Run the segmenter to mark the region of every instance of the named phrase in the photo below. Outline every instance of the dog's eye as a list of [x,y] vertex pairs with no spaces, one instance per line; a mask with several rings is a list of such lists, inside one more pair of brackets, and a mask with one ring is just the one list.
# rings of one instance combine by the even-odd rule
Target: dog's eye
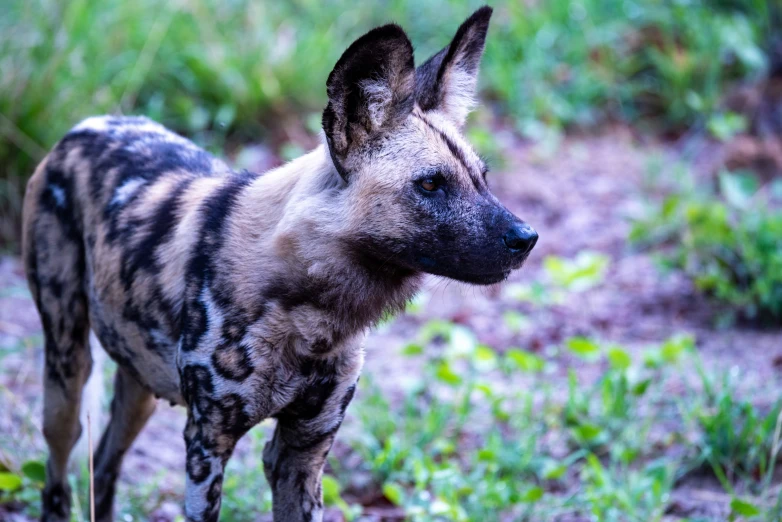
[[429,177],[431,178],[426,178],[422,179],[419,183],[420,185],[425,191],[432,192],[438,189],[439,185],[438,181],[436,179]]

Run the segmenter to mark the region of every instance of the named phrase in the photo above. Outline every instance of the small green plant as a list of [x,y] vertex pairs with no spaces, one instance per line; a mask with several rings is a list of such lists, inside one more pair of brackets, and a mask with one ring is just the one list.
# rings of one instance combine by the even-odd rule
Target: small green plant
[[698,425],[700,437],[695,445],[692,466],[711,468],[728,492],[733,490],[731,484],[740,481],[749,484],[751,492],[760,493],[769,487],[780,450],[780,430],[782,423],[782,401],[778,401],[768,412],[762,413],[748,401],[738,398],[736,389],[727,374],[718,383],[700,368],[701,383],[704,391],[703,402],[695,407],[691,413]]
[[12,471],[5,466],[0,461],[0,504],[13,501],[17,501],[23,504],[36,507],[31,507],[30,516],[40,516],[37,507],[40,496],[40,491],[43,487],[46,475],[45,466],[42,462],[32,460],[24,463],[18,471]]
[[[521,283],[513,283],[506,285],[504,292],[510,297],[522,302],[528,302],[534,305],[544,306],[561,303],[572,294],[584,292],[602,284],[610,262],[609,258],[604,254],[597,252],[585,250],[580,252],[574,258],[566,258],[558,256],[548,256],[543,260],[544,280],[529,284]],[[518,329],[521,325],[518,316],[514,317],[513,312],[506,312],[505,317],[509,327]]]
[[[403,509],[406,517],[414,521],[467,520],[545,520],[569,513],[603,521],[663,521],[674,484],[693,464],[660,453],[662,446],[686,439],[678,430],[650,445],[651,430],[661,422],[685,425],[676,416],[677,400],[666,393],[668,379],[680,378],[682,370],[693,367],[695,344],[691,336],[679,335],[641,352],[584,338],[566,339],[558,356],[571,355],[581,362],[569,369],[569,386],[564,396],[553,389],[544,376],[556,362],[516,347],[501,354],[484,345],[464,326],[433,320],[421,327],[417,341],[403,349],[405,355],[422,361],[423,375],[404,386],[402,396],[391,402],[372,379],[363,379],[352,415],[349,443],[387,501]],[[703,415],[685,412],[705,442],[727,428],[719,423],[709,424]],[[738,514],[754,508],[765,518],[772,511],[751,498],[735,497],[733,507]],[[767,436],[768,420],[753,410],[753,437]],[[597,378],[587,383],[577,372],[586,364],[598,370]],[[350,484],[350,470],[335,465],[339,481]],[[687,405],[712,404],[711,400],[688,398]]]
[[586,338],[572,338],[565,341],[565,347],[572,353],[588,363],[608,365],[602,376],[591,385],[581,384],[575,371],[569,370],[567,399],[562,411],[563,425],[568,431],[568,440],[572,448],[587,450],[600,456],[608,454],[613,461],[627,466],[642,457],[649,448],[645,443],[647,434],[654,421],[637,413],[643,405],[656,405],[660,402],[659,389],[664,384],[666,375],[675,369],[680,360],[693,353],[692,338],[683,336],[672,338],[661,345],[647,351],[642,360],[636,360],[630,352],[618,345],[603,345]]
[[719,192],[679,190],[668,196],[647,218],[636,223],[630,238],[639,244],[668,246],[662,255],[664,266],[682,269],[692,278],[698,289],[712,296],[740,315],[752,319],[768,319],[778,321],[782,318],[782,249],[778,240],[782,235],[782,211],[771,187],[761,187],[755,177],[748,173],[736,173],[722,172],[719,177]]
[[580,473],[584,485],[583,492],[579,495],[585,505],[585,511],[601,522],[623,522],[627,521],[652,522],[663,520],[668,502],[668,497],[674,483],[676,463],[657,460],[650,462],[639,469],[633,469],[625,466],[605,465],[593,454],[589,454],[586,459],[586,464]]
[[708,372],[697,357],[690,361],[700,378],[697,388],[689,391],[690,401],[679,403],[683,423],[698,434],[676,475],[683,476],[695,471],[712,473],[731,497],[729,521],[745,520],[768,522],[777,521],[782,511],[782,494],[773,483],[776,468],[782,449],[782,401],[777,401],[771,408],[761,409],[742,397],[735,374],[728,373],[715,377]]

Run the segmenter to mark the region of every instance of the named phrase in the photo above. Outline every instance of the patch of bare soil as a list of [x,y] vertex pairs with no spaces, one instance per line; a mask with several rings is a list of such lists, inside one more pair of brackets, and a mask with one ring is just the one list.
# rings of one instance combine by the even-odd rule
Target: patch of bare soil
[[[596,137],[568,138],[553,152],[506,136],[507,165],[502,172],[490,174],[490,184],[502,202],[537,229],[541,237],[525,268],[513,274],[511,282],[531,282],[543,277],[542,260],[549,255],[571,257],[586,248],[609,256],[608,275],[603,283],[555,306],[533,307],[510,296],[500,287],[478,288],[432,279],[426,282],[424,309],[415,315],[406,315],[372,333],[367,340],[366,372],[391,393],[402,385],[405,376],[417,371],[415,360],[400,356],[401,348],[414,339],[421,324],[438,317],[470,326],[481,341],[501,351],[513,345],[545,354],[546,348],[576,334],[621,344],[632,351],[666,339],[676,332],[693,333],[705,364],[719,370],[740,367],[750,388],[765,382],[769,393],[757,400],[772,402],[781,395],[782,333],[778,330],[759,330],[737,327],[717,330],[714,325],[714,313],[708,302],[697,296],[689,282],[677,274],[662,276],[649,253],[633,251],[627,243],[630,217],[637,215],[646,197],[640,189],[650,156],[662,157],[673,163],[677,153],[657,144],[640,144],[624,129],[614,129]],[[0,263],[0,353],[5,352],[0,365],[0,456],[14,464],[28,457],[41,457],[43,449],[40,432],[42,350],[37,315],[26,288],[19,260],[5,257]],[[177,498],[183,490],[184,446],[181,435],[184,424],[184,411],[162,404],[131,450],[121,473],[124,487],[137,485],[152,476],[161,476],[162,495]],[[705,506],[725,507],[718,484],[684,484],[674,493],[672,517],[698,516],[705,508],[712,517],[725,516]],[[501,317],[508,309],[524,313],[530,322],[518,332],[507,327]],[[169,502],[154,520],[171,520],[178,510]],[[386,506],[376,506],[376,520],[382,519]],[[550,379],[565,379],[564,370],[550,375]],[[109,398],[101,398],[105,408]]]

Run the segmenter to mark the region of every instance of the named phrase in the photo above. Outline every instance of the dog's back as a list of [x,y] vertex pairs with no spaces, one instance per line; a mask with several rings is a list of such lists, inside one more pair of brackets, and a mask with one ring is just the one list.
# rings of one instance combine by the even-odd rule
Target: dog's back
[[41,311],[47,339],[47,374],[57,382],[88,370],[87,333],[91,325],[106,350],[142,383],[168,399],[179,403],[179,388],[174,361],[180,330],[180,315],[184,297],[184,265],[197,240],[199,208],[211,193],[237,176],[226,165],[182,137],[143,117],[96,117],[83,121],[66,135],[39,166],[27,187],[24,216],[24,260],[31,289]]

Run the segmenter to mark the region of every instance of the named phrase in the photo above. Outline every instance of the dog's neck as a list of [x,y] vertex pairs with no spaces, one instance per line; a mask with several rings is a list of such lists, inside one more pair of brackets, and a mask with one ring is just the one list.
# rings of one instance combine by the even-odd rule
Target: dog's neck
[[355,237],[363,231],[351,229],[347,184],[337,172],[325,146],[320,146],[306,155],[261,176],[246,191],[237,208],[237,223],[231,241],[243,282],[237,288],[251,288],[254,293],[244,299],[263,299],[292,318],[300,311],[317,312],[328,327],[332,342],[350,336],[379,321],[385,313],[401,310],[419,288],[421,275],[387,260],[379,259],[355,246]]

